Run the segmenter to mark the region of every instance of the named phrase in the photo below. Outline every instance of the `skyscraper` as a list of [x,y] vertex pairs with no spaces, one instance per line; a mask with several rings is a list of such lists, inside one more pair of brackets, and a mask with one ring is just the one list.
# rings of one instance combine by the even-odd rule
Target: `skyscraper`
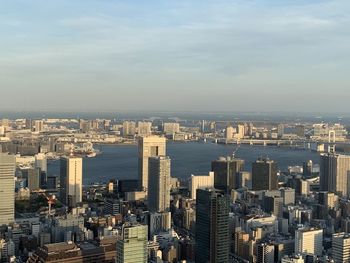
[[196,193],[197,189],[208,188],[213,188],[214,186],[214,172],[209,172],[209,175],[191,175],[190,179],[189,180],[189,186],[190,196],[192,199],[196,199]]
[[123,124],[123,136],[134,136],[136,132],[136,123],[133,121],[124,121]]
[[323,230],[321,229],[315,229],[304,228],[296,230],[295,235],[295,254],[310,255],[322,256],[323,248]]
[[149,210],[152,212],[161,212],[168,211],[170,207],[170,173],[171,161],[169,157],[165,156],[159,156],[155,157],[149,157],[149,175],[148,200]]
[[149,136],[151,135],[151,131],[152,123],[150,122],[140,122],[142,121],[138,122],[138,136]]
[[229,263],[229,198],[221,192],[215,189],[197,189],[196,218],[196,258],[195,263]]
[[350,174],[350,156],[345,155],[333,154],[322,154],[320,158],[320,185],[321,191],[326,191],[335,193],[341,196],[345,196],[349,195],[350,191],[350,183],[348,186],[348,181]]
[[148,227],[143,225],[139,225],[137,226],[123,226],[122,233],[122,239],[117,241],[117,248],[116,263],[147,263],[147,253]]
[[257,161],[252,164],[252,188],[254,191],[265,190],[276,190],[278,189],[277,170],[278,170],[277,163],[272,160],[266,159],[258,159]]
[[332,242],[332,255],[335,262],[336,263],[350,262],[350,235],[346,233],[338,233],[333,235]]
[[15,173],[15,157],[12,155],[8,155],[4,153],[0,153],[0,225],[7,225],[14,222],[14,205],[15,183],[14,179]]
[[147,190],[148,186],[148,167],[149,157],[160,156],[166,156],[166,140],[164,137],[154,136],[149,136],[147,137],[143,137],[139,138],[138,145],[138,164],[139,182],[139,186],[140,190]]
[[82,202],[82,158],[70,156],[71,157],[66,157],[61,159],[60,166],[60,176],[61,198],[62,202],[70,207],[75,207],[77,203]]
[[215,188],[221,190],[226,192],[224,193],[229,193],[232,189],[236,189],[238,185],[238,173],[242,171],[244,166],[244,160],[229,157],[225,158],[221,157],[217,160],[213,161],[211,166],[214,173],[214,186]]

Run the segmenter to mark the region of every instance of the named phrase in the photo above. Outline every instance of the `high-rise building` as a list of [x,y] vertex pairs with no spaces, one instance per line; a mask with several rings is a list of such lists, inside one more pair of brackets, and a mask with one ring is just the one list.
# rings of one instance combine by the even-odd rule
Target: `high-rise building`
[[136,226],[124,226],[122,230],[122,239],[117,241],[117,252],[116,263],[147,263],[147,251],[148,231],[148,227],[143,225]]
[[332,255],[335,262],[336,263],[350,262],[350,235],[347,233],[338,233],[333,235],[332,242]]
[[123,124],[123,136],[134,136],[136,133],[136,123],[133,121],[124,121]]
[[42,173],[43,172],[47,173],[47,160],[46,155],[42,153],[39,153],[35,155],[35,167],[40,169]]
[[342,155],[329,153],[327,154],[321,154],[320,161],[320,187],[321,191],[326,191],[335,193],[341,196],[348,196],[350,192],[350,185],[348,185],[349,178],[350,174],[350,156],[346,155]]
[[8,155],[4,153],[0,153],[0,225],[7,225],[14,222],[14,213],[15,191],[15,179],[14,181],[15,173],[15,157],[12,155]]
[[277,167],[277,163],[272,160],[266,159],[258,159],[257,161],[252,164],[252,188],[254,191],[265,190],[277,190],[278,188],[277,172],[278,168]]
[[309,162],[304,162],[303,165],[303,175],[306,176],[311,176],[313,171],[313,164],[312,160],[307,161]]
[[189,180],[189,184],[190,196],[192,199],[196,199],[196,193],[197,189],[209,188],[213,188],[214,186],[214,172],[209,172],[209,175],[191,175],[190,179]]
[[233,139],[235,129],[231,126],[227,126],[225,132],[225,136],[227,141],[229,141]]
[[237,133],[233,136],[237,139],[243,139],[245,135],[245,126],[243,125],[238,125],[237,128]]
[[323,230],[321,229],[304,228],[296,230],[295,235],[295,254],[307,255],[311,255],[322,256],[323,248]]
[[82,158],[70,156],[71,157],[67,157],[61,158],[60,167],[60,189],[61,187],[60,197],[62,202],[70,207],[75,207],[77,203],[82,202],[82,172],[83,164]]
[[40,169],[30,168],[28,169],[22,170],[22,177],[26,179],[27,181],[27,187],[28,187],[30,191],[39,190],[40,188],[40,184],[41,180],[40,175]]
[[281,190],[280,188],[282,199],[283,197],[283,204],[286,205],[294,205],[295,203],[295,189],[291,188],[282,188]]
[[284,125],[283,124],[279,124],[277,128],[278,137],[281,138],[283,137],[284,133]]
[[42,132],[44,129],[44,121],[42,120],[35,120],[34,123],[34,131],[37,132]]
[[146,136],[150,136],[151,135],[151,131],[152,123],[150,122],[144,122],[140,121],[139,123],[138,121],[138,136],[142,137]]
[[214,186],[215,188],[221,190],[226,192],[224,193],[229,193],[232,189],[236,189],[238,186],[238,173],[242,171],[244,166],[244,160],[229,157],[225,158],[224,157],[220,157],[219,159],[212,162],[211,166],[212,170],[214,173]]
[[154,157],[150,157],[149,162],[148,201],[149,210],[152,212],[164,212],[170,210],[170,173],[171,161],[169,157],[165,156],[158,156]]
[[195,263],[206,263],[210,262],[215,263],[228,263],[229,261],[229,198],[221,192],[215,189],[197,189],[196,216],[196,258]]
[[149,157],[162,156],[166,156],[166,140],[164,137],[154,136],[149,136],[147,137],[143,137],[139,138],[138,145],[138,166],[139,182],[139,186],[140,190],[147,190],[148,186],[148,169]]
[[275,259],[275,246],[270,244],[262,243],[257,246],[257,262],[262,263],[272,263],[276,262]]
[[169,212],[156,212],[154,213],[150,213],[149,218],[149,232],[151,240],[153,236],[153,235],[157,234],[157,233],[169,231],[171,228],[171,213]]
[[180,127],[179,123],[164,123],[163,128],[163,132],[166,134],[170,134],[179,133],[180,131]]

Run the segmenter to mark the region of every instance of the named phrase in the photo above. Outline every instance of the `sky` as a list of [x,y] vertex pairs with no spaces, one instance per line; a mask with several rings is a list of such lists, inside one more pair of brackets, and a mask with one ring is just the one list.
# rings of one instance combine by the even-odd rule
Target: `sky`
[[81,111],[182,111],[313,112],[339,112],[350,113],[350,0],[196,0],[73,0],[5,0],[0,2],[0,110]]

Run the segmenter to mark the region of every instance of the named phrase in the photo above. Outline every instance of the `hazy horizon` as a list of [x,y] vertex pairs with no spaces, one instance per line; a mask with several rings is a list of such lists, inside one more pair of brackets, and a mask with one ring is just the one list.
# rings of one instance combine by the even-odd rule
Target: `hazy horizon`
[[0,111],[87,112],[138,112],[246,112],[306,113],[349,114],[348,97],[350,49],[350,2],[345,0],[295,0],[279,1],[268,0],[168,1],[96,1],[91,0],[33,1],[14,0],[1,3],[0,14],[0,27],[2,34],[0,45],[0,94],[1,98]]

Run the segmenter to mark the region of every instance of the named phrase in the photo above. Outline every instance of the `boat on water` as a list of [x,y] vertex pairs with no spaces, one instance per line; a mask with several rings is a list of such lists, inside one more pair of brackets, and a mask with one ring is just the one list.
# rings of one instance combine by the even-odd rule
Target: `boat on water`
[[86,157],[91,158],[96,157],[97,153],[95,152],[90,152],[92,153],[88,153],[86,156]]

